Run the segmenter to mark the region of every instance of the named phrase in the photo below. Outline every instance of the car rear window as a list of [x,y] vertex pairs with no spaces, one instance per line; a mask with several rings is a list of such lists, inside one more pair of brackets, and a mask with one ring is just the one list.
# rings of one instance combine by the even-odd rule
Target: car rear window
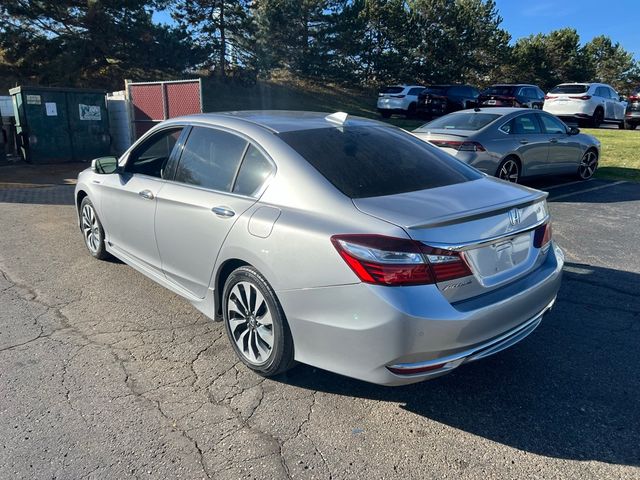
[[588,85],[579,84],[575,85],[571,84],[569,85],[559,85],[552,89],[550,93],[555,94],[575,94],[584,93],[588,91],[589,87]]
[[278,135],[304,158],[340,191],[351,198],[364,198],[390,195],[439,187],[464,182],[481,178],[481,174],[460,162],[446,155],[424,142],[401,130],[389,127],[345,127],[337,128],[326,128],[284,132]]
[[504,95],[506,96],[513,95],[517,87],[513,86],[492,86],[488,88],[482,93],[485,95]]
[[398,86],[395,86],[391,87],[384,87],[381,91],[380,93],[387,94],[394,94],[401,93],[404,89],[404,87]]
[[464,130],[471,130],[476,131],[484,127],[502,116],[498,114],[494,114],[477,112],[472,113],[453,113],[436,119],[419,127],[415,132],[425,132],[430,130],[439,129]]

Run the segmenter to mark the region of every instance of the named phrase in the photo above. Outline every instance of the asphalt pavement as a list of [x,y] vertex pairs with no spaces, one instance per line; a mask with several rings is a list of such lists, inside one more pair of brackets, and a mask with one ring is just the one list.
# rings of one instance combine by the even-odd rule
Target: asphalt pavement
[[185,301],[118,261],[96,262],[86,251],[74,217],[73,186],[53,184],[0,189],[0,478],[92,478],[341,479],[640,478],[640,301],[640,261],[637,243],[640,230],[640,184],[595,180],[577,183],[564,179],[532,183],[549,191],[555,239],[567,253],[565,276],[556,306],[530,338],[499,354],[463,367],[442,378],[402,388],[378,387],[302,365],[278,379],[263,380],[237,362],[220,323],[210,322]]

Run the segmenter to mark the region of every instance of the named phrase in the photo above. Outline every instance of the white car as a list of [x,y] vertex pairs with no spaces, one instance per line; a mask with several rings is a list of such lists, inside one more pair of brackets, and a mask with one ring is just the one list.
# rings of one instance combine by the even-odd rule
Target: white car
[[387,86],[378,94],[377,109],[383,118],[388,118],[395,113],[410,116],[415,114],[418,100],[418,96],[425,88],[424,86],[414,85]]
[[561,118],[575,120],[586,123],[590,126],[597,128],[604,122],[617,123],[620,128],[624,128],[625,105],[620,96],[610,85],[599,83],[565,83],[557,86],[546,95],[543,110]]

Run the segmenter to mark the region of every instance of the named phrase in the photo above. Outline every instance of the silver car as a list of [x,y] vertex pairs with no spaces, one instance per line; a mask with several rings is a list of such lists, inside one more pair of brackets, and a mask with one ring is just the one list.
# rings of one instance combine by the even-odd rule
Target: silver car
[[579,129],[570,127],[549,113],[518,108],[490,108],[465,110],[447,115],[426,124],[413,131],[414,135],[435,145],[464,162],[487,174],[516,183],[524,176],[575,174],[580,180],[587,180],[595,174],[600,156],[600,142],[593,136],[580,133]]
[[531,333],[554,303],[560,283],[564,255],[551,239],[551,226],[544,193],[488,177],[404,131],[379,122],[337,114],[294,112],[238,112],[177,118],[158,124],[119,158],[95,159],[91,168],[80,173],[75,190],[80,228],[91,255],[100,259],[112,254],[157,282],[185,298],[208,317],[223,321],[232,347],[242,362],[265,377],[288,370],[297,361],[374,383],[390,385],[408,384],[443,374],[459,366],[505,349]]

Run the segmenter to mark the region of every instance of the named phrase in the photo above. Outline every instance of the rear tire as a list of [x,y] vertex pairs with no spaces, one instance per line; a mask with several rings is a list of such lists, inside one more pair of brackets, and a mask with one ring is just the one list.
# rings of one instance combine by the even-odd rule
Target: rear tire
[[577,173],[577,178],[580,180],[587,180],[591,178],[595,175],[598,165],[598,155],[597,151],[593,149],[588,149],[585,153],[582,158],[579,165]]
[[409,105],[406,115],[407,118],[411,118],[415,117],[416,113],[417,106],[415,102]]
[[80,227],[87,248],[92,256],[97,259],[102,260],[108,259],[111,255],[106,251],[105,240],[105,236],[103,227],[93,205],[88,196],[82,200],[80,207]]
[[222,309],[226,333],[237,356],[248,368],[265,377],[275,376],[288,370],[295,365],[293,339],[285,315],[273,289],[259,271],[250,266],[242,266],[232,272],[224,284]]
[[623,121],[618,124],[619,129],[624,130],[626,129],[626,123],[627,122]]
[[600,108],[598,106],[594,112],[590,122],[592,128],[599,128],[602,123],[604,119],[604,111]]
[[637,126],[637,124],[633,123],[625,122],[625,125],[626,129],[631,130],[635,130]]
[[521,170],[520,163],[518,159],[512,156],[503,159],[496,172],[496,177],[503,180],[513,183],[519,183],[521,174]]
[[391,117],[391,112],[387,111],[380,111],[380,115],[384,118],[387,119]]

